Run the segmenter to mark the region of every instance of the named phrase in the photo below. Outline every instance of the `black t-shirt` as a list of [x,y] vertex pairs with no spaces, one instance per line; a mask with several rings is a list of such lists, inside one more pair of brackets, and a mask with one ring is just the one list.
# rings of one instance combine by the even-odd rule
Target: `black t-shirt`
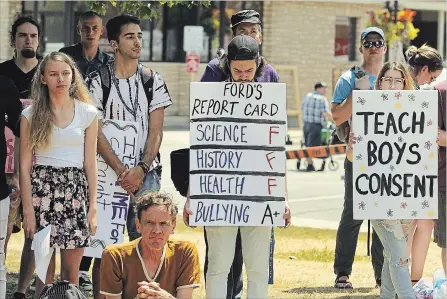
[[37,66],[27,73],[24,73],[16,64],[13,59],[0,63],[0,74],[9,78],[13,81],[17,88],[19,92],[21,99],[29,99],[31,94],[31,85],[33,77],[37,69]]
[[8,119],[8,122],[5,121],[5,117],[0,117],[0,130],[3,135],[0,139],[0,200],[2,200],[9,195],[7,182],[5,176],[5,170],[6,156],[7,152],[6,147],[5,126],[9,127],[15,136],[19,137],[19,122],[22,109],[22,105],[20,99],[19,92],[12,80],[7,77],[0,75],[0,115],[6,115]]

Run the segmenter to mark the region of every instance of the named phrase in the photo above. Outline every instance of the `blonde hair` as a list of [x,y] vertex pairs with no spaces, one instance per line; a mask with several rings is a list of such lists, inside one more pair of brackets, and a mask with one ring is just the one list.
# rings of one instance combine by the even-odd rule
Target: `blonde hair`
[[403,90],[410,90],[414,89],[413,79],[412,79],[411,75],[405,65],[401,63],[397,62],[387,62],[389,63],[385,63],[378,75],[375,84],[375,89],[377,90],[381,90],[381,81],[387,71],[392,70],[394,70],[398,71],[402,74],[404,81],[404,86]]
[[80,101],[88,103],[90,102],[89,94],[81,75],[72,59],[66,54],[58,52],[52,52],[45,57],[40,63],[32,80],[31,97],[33,100],[33,104],[31,110],[29,136],[31,148],[32,150],[36,147],[47,148],[50,144],[53,125],[52,120],[52,112],[50,104],[50,100],[48,86],[43,84],[41,77],[43,75],[47,65],[51,61],[56,61],[68,63],[72,71],[72,81],[68,91],[71,98],[75,98]]
[[419,73],[424,66],[427,66],[430,72],[436,71],[437,70],[441,70],[444,66],[443,60],[441,54],[435,49],[425,44],[418,48],[414,46],[410,46],[406,52],[408,63],[411,69],[415,75],[419,74]]

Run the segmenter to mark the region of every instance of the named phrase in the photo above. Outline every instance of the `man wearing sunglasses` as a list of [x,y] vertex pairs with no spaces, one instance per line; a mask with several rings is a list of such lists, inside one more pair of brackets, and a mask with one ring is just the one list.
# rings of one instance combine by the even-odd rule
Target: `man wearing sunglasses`
[[[344,131],[346,136],[348,135],[350,122],[352,114],[352,90],[357,89],[364,90],[373,89],[377,75],[380,71],[382,67],[385,54],[387,50],[383,31],[375,27],[369,27],[362,32],[361,35],[359,51],[363,56],[363,64],[360,66],[356,66],[341,75],[336,85],[331,106],[331,111],[333,119],[336,125]],[[335,288],[343,289],[352,287],[349,277],[351,274],[357,243],[360,228],[363,220],[353,220],[353,183],[352,162],[345,158],[345,183],[344,208],[337,232],[334,266],[334,271],[336,275]],[[372,263],[374,270],[377,285],[380,285],[383,260],[383,247],[376,233],[373,231],[372,248]],[[345,139],[341,136],[339,129],[337,129],[340,139]]]

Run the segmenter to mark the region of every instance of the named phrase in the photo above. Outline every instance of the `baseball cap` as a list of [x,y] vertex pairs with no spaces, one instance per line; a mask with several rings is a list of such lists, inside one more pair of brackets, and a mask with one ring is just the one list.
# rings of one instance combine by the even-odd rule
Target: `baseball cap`
[[262,24],[260,20],[260,16],[259,13],[253,10],[242,10],[232,15],[231,20],[231,28],[235,27],[241,23],[245,23]]
[[361,40],[364,40],[368,34],[372,33],[376,33],[380,35],[383,40],[385,40],[385,36],[383,30],[377,27],[369,27],[365,29],[364,29],[361,34]]
[[233,38],[229,44],[228,47],[227,59],[230,61],[237,60],[255,60],[259,55],[259,48],[257,43],[255,39],[249,36],[245,35],[241,35]]
[[319,82],[314,85],[314,89],[317,89],[323,87],[328,87],[327,84],[326,84],[323,82]]

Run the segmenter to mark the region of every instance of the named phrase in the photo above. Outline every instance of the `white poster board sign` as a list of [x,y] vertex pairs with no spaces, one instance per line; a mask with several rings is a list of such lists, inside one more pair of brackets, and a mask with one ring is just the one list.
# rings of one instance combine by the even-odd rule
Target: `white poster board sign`
[[[101,258],[102,252],[105,247],[111,244],[118,244],[124,242],[124,234],[129,204],[129,196],[125,190],[121,188],[117,181],[117,176],[113,169],[112,170],[99,154],[97,157],[98,177],[97,221],[97,230],[96,235],[92,237],[91,247],[85,249],[84,255],[99,258]],[[111,120],[102,120],[102,129],[103,133],[111,145],[114,152],[127,168],[131,168],[136,165],[137,145],[137,132],[138,124],[135,122]]]
[[194,225],[217,226],[284,226],[284,219],[286,182],[285,177],[285,139],[287,131],[286,96],[286,83],[233,83],[229,82],[211,83],[194,83],[190,84],[190,142],[190,187],[191,209],[193,213],[190,217],[190,223]]
[[357,91],[353,91],[353,116],[352,131],[357,139],[353,153],[353,197],[354,219],[436,219],[438,215],[438,153],[437,144],[438,112],[438,92],[433,90],[409,91]]

